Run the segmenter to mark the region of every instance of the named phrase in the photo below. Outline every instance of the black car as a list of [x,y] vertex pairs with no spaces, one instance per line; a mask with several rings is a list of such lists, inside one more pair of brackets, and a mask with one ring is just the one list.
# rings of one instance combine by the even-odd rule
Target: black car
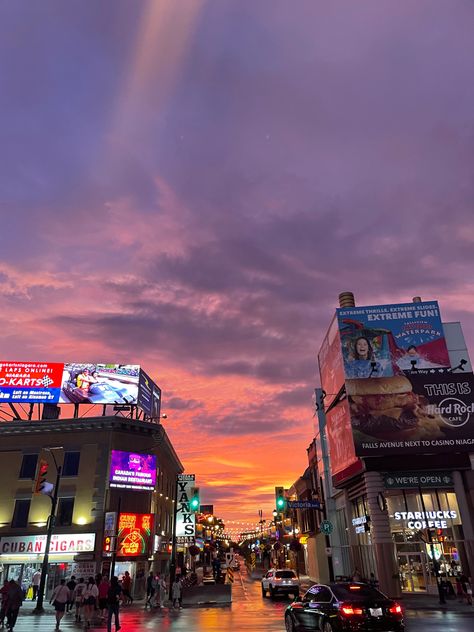
[[324,632],[401,632],[405,630],[402,608],[398,603],[390,599],[378,590],[368,584],[352,582],[341,583],[319,584],[314,585],[300,598],[289,605],[285,612],[285,623],[287,632],[319,631]]

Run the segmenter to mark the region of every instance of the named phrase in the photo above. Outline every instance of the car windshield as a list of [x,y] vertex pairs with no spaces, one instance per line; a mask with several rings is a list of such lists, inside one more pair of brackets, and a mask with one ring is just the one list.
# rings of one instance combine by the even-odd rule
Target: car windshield
[[293,571],[277,571],[275,575],[278,578],[288,579],[291,578],[291,579],[296,577]]
[[364,600],[382,600],[387,598],[380,591],[368,585],[360,584],[356,584],[352,585],[348,584],[346,585],[338,585],[332,586],[332,590],[338,600],[350,600],[355,601]]

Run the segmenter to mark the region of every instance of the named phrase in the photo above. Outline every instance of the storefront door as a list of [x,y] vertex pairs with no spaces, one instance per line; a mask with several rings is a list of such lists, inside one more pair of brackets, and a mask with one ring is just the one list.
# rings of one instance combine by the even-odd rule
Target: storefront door
[[420,552],[409,553],[399,552],[397,556],[398,560],[401,586],[403,591],[408,592],[423,592],[427,591],[428,579],[426,573],[426,560],[424,554]]

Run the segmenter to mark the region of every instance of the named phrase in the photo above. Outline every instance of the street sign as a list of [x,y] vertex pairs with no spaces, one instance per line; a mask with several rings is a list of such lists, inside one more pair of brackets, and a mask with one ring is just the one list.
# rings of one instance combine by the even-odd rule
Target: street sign
[[319,500],[307,500],[305,501],[287,501],[287,507],[290,509],[321,509],[321,504]]
[[329,535],[333,532],[334,528],[332,523],[328,520],[323,520],[320,525],[320,532],[324,534],[325,535]]
[[452,472],[446,471],[420,471],[418,472],[392,472],[384,474],[384,484],[385,488],[390,489],[417,488],[420,486],[424,488],[448,488],[454,486]]

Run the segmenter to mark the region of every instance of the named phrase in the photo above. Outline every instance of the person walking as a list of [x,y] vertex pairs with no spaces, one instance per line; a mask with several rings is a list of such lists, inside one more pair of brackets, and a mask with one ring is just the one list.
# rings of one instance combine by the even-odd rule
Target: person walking
[[461,584],[463,592],[463,595],[466,600],[467,604],[471,605],[473,604],[472,593],[472,587],[470,579],[464,574],[463,574],[460,579]]
[[98,592],[99,610],[101,614],[101,618],[104,620],[106,619],[108,608],[108,593],[110,586],[110,584],[106,575],[103,575],[98,588]]
[[107,596],[108,611],[107,626],[107,632],[111,632],[112,628],[112,616],[115,620],[115,630],[118,632],[121,628],[119,620],[119,615],[120,601],[122,593],[122,590],[117,577],[113,576],[111,580]]
[[74,590],[74,594],[73,598],[75,605],[75,622],[81,622],[81,611],[83,604],[83,595],[86,585],[84,579],[80,578]]
[[69,600],[70,592],[69,588],[66,585],[65,579],[61,579],[59,585],[55,587],[52,593],[50,600],[50,604],[54,604],[53,605],[55,609],[56,623],[56,630],[60,630],[60,622],[64,615],[67,604]]
[[32,600],[36,601],[40,583],[41,579],[41,572],[38,568],[33,575],[32,578],[32,587],[33,591]]
[[166,580],[162,575],[158,574],[157,579],[157,607],[163,608],[166,599],[168,594],[168,590]]
[[172,586],[172,591],[173,607],[176,608],[178,603],[180,610],[182,607],[182,587],[181,582],[179,576],[176,576],[174,582]]
[[131,605],[133,602],[133,598],[131,594],[132,583],[132,579],[128,571],[125,571],[124,575],[122,579],[122,593],[124,598],[124,605]]
[[7,607],[6,611],[7,621],[7,626],[10,632],[12,632],[16,623],[20,608],[23,602],[23,592],[19,584],[12,579],[9,582],[7,597]]
[[71,612],[74,602],[74,592],[76,585],[76,579],[74,575],[70,577],[70,579],[66,584],[66,585],[69,590],[69,596],[66,607],[66,611],[67,613]]
[[94,577],[89,577],[88,581],[85,588],[83,595],[83,602],[84,622],[86,628],[90,628],[91,624],[94,614],[97,602],[98,594],[98,588],[95,582]]
[[1,601],[0,606],[0,627],[4,627],[4,622],[6,615],[8,599],[9,581],[5,579],[3,586],[0,590],[0,597]]
[[146,592],[147,598],[145,604],[145,610],[149,605],[152,609],[152,601],[155,594],[156,586],[156,582],[154,574],[151,570],[146,582]]

